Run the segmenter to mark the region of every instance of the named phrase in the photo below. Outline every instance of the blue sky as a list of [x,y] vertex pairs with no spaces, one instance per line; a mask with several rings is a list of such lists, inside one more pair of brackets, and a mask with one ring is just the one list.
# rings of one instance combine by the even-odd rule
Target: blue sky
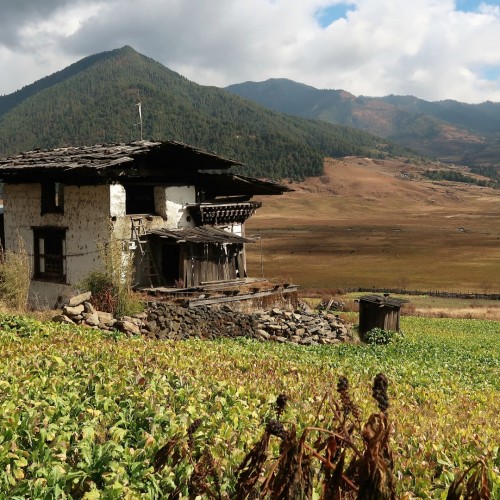
[[[456,0],[456,6],[457,10],[465,12],[477,12],[479,7],[482,2],[475,0]],[[484,2],[493,5],[500,5],[500,0],[491,0],[487,2]]]
[[[328,26],[333,22],[341,18],[345,18],[348,12],[356,10],[356,5],[352,2],[347,2],[345,3],[337,3],[320,9],[316,14],[316,18],[321,26],[324,28]],[[463,12],[478,12],[480,4],[485,2],[475,0],[456,0],[456,10]],[[494,5],[500,5],[500,0],[491,0],[487,3]]]
[[316,17],[320,25],[324,28],[328,26],[333,22],[337,20],[345,17],[349,11],[355,10],[355,6],[351,4],[336,4],[321,9],[317,12]]
[[497,66],[485,66],[480,69],[480,73],[486,80],[493,81],[498,81],[500,78],[500,65],[495,65]]
[[140,0],[36,0],[0,0],[0,95],[8,94],[92,54],[128,45],[197,83],[222,87],[234,83],[265,80],[271,78],[287,78],[319,88],[343,89],[356,95],[377,96],[392,94],[411,95],[428,100],[454,99],[465,102],[500,101],[500,0]]
[[[348,12],[356,10],[356,5],[352,2],[347,2],[345,3],[337,3],[320,9],[316,14],[316,18],[320,25],[325,28],[338,19],[345,18]],[[478,12],[480,4],[485,2],[474,0],[456,0],[456,11],[473,13],[474,12]],[[492,5],[500,5],[500,0],[490,0],[488,3]]]

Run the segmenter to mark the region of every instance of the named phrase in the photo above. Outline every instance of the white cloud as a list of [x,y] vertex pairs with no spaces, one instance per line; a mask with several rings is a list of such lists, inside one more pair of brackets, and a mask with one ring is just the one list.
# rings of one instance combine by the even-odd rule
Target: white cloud
[[36,49],[37,40],[45,39],[59,41],[61,37],[68,37],[77,32],[87,20],[94,18],[100,10],[98,5],[90,3],[89,4],[72,6],[65,9],[55,10],[53,14],[49,19],[41,18],[37,18],[25,23],[19,30],[20,37],[24,42],[23,46],[29,46],[34,44]]
[[[198,83],[221,86],[248,80],[258,81],[273,77],[285,77],[320,88],[339,88],[361,95],[411,94],[430,100],[450,98],[470,102],[489,100],[500,101],[500,79],[490,76],[500,74],[495,69],[500,67],[500,8],[492,2],[477,2],[476,7],[465,12],[457,10],[457,2],[450,0],[281,0],[93,0],[15,0],[0,19],[0,69],[3,76],[0,82],[0,93],[8,93],[90,54],[129,45]],[[345,12],[328,26],[321,26],[318,14],[337,4],[331,13]]]

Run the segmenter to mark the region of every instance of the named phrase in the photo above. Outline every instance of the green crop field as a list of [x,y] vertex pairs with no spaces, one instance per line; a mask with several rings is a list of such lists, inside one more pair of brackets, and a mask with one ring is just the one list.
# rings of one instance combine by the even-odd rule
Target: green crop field
[[[360,408],[364,420],[378,409],[371,397],[372,378],[381,371],[389,378],[389,418],[395,425],[391,441],[397,492],[421,498],[446,498],[445,490],[456,474],[481,457],[487,460],[492,498],[500,496],[498,418],[500,379],[500,322],[403,317],[404,340],[385,346],[348,345],[307,347],[243,340],[155,342],[5,315],[0,320],[0,498],[158,498],[175,492],[186,496],[193,463],[187,456],[170,457],[155,473],[154,460],[157,451],[172,440],[185,438],[188,427],[196,421],[197,429],[191,433],[193,455],[210,446],[222,493],[230,497],[234,491],[236,468],[262,433],[266,422],[273,417],[276,397],[283,392],[290,398],[281,419],[285,427],[295,423],[298,431],[312,424],[327,426],[326,413],[317,410],[325,393],[335,395],[339,375],[348,377],[352,399]],[[278,438],[271,438],[271,454],[278,454]]]

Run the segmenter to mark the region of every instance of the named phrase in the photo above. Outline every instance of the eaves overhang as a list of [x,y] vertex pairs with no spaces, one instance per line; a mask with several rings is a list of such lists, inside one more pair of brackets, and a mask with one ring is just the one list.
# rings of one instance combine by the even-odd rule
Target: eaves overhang
[[146,233],[148,235],[154,235],[164,239],[170,240],[176,243],[215,243],[219,244],[236,243],[242,244],[245,243],[252,243],[256,241],[255,239],[241,236],[227,231],[209,226],[210,227],[189,227],[174,229],[157,229],[151,230]]

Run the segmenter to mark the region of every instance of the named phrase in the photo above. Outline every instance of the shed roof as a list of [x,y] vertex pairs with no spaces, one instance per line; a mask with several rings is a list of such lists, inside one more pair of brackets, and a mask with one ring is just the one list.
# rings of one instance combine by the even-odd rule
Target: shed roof
[[367,302],[377,304],[381,307],[385,306],[392,307],[400,307],[404,304],[409,302],[409,300],[390,297],[386,295],[382,296],[378,295],[366,295],[359,298],[359,302]]
[[159,236],[163,238],[169,239],[177,243],[182,243],[186,242],[195,243],[251,243],[256,241],[255,239],[244,237],[216,228],[209,226],[203,226],[199,227],[188,227],[176,229],[161,229],[151,230],[146,234],[151,234]]

